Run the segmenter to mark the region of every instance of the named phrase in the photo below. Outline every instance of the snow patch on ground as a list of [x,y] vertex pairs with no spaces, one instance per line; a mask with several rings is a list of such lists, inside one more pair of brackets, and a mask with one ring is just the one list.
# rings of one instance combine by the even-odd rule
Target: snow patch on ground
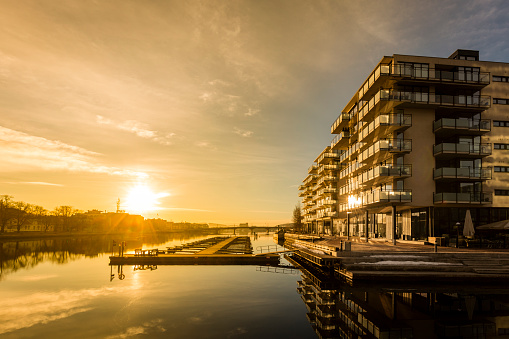
[[357,264],[362,265],[383,265],[406,266],[427,265],[460,265],[462,264],[452,263],[436,262],[418,261],[414,262],[410,261],[393,261],[387,260],[389,261],[369,262],[362,262]]
[[374,258],[423,258],[422,256],[410,255],[372,255],[369,257]]

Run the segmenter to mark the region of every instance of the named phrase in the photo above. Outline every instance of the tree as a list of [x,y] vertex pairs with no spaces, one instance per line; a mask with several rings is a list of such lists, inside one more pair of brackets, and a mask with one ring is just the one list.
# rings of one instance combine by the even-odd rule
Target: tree
[[293,215],[293,222],[295,231],[299,232],[301,231],[303,227],[301,211],[300,205],[298,205],[294,208]]
[[69,231],[70,223],[70,218],[75,212],[75,211],[72,206],[60,206],[55,208],[54,213],[55,215],[59,217],[62,221],[63,230],[65,231]]
[[0,198],[0,224],[1,228],[0,231],[2,234],[5,230],[5,227],[7,223],[11,218],[12,220],[13,208],[12,210],[13,205],[12,198],[14,197],[7,195],[1,195]]
[[23,202],[14,202],[14,218],[16,222],[16,226],[17,232],[20,232],[21,228],[29,219],[33,217],[33,205]]

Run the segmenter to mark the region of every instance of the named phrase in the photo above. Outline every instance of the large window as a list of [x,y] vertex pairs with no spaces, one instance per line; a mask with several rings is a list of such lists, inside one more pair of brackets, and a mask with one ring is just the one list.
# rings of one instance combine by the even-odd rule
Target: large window
[[509,127],[509,121],[493,121],[493,126],[496,127]]
[[503,150],[509,150],[509,144],[495,143],[494,144],[494,149]]
[[509,172],[509,166],[494,166],[494,172]]
[[495,196],[509,196],[509,190],[499,189],[495,189],[494,192]]
[[493,98],[493,104],[495,104],[508,105],[509,103],[509,99],[497,98]]
[[493,82],[509,82],[509,77],[507,76],[497,76],[493,75]]

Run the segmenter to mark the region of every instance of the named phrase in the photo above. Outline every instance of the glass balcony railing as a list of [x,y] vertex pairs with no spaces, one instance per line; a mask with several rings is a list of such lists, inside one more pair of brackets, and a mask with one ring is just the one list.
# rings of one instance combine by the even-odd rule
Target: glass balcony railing
[[386,190],[378,189],[371,191],[367,192],[363,192],[363,205],[368,205],[377,203],[396,202],[412,202],[412,190]]
[[351,117],[351,114],[342,112],[334,122],[331,126],[331,134],[335,134],[336,130],[342,126],[345,126],[348,121],[350,121]]
[[435,204],[444,203],[459,203],[480,204],[487,204],[492,203],[492,194],[483,192],[467,192],[465,193],[435,193],[433,198]]
[[451,178],[464,179],[488,180],[492,179],[492,168],[439,168],[434,170],[434,179],[449,179]]
[[491,154],[492,152],[491,144],[481,143],[442,143],[434,146],[433,150],[434,155],[448,154],[469,155],[473,155],[486,156]]
[[364,83],[358,93],[359,98],[362,98],[381,76],[390,76],[410,78],[417,80],[434,81],[449,83],[488,85],[490,82],[490,72],[468,71],[451,71],[439,70],[423,66],[419,67],[413,67],[407,64],[379,64]]
[[348,130],[344,130],[333,139],[331,143],[331,148],[333,148],[337,146],[341,147],[347,143],[350,137],[350,133]]
[[379,177],[387,176],[398,177],[407,177],[412,175],[412,165],[380,165],[362,173],[358,175],[357,181],[362,184],[375,179]]
[[365,126],[359,133],[359,140],[363,139],[380,127],[392,127],[396,129],[399,127],[410,127],[412,124],[412,116],[409,114],[405,114],[397,113],[395,114],[383,114],[378,116],[370,123]]
[[435,132],[441,129],[454,129],[476,131],[482,131],[487,132],[491,130],[491,120],[483,119],[484,120],[462,119],[457,119],[443,118],[438,120],[433,123],[434,130]]
[[327,160],[328,159],[339,159],[340,155],[340,152],[336,151],[329,151],[320,155],[318,159],[317,158],[317,163],[321,163]]

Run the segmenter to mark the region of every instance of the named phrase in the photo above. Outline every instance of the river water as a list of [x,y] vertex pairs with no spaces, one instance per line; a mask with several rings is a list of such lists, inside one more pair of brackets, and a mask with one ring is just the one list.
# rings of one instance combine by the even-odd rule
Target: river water
[[[251,266],[159,266],[155,269],[134,270],[133,266],[109,267],[110,244],[115,237],[94,237],[80,239],[66,238],[51,240],[12,242],[4,242],[1,247],[0,314],[0,338],[129,338],[133,337],[162,338],[317,338],[306,317],[306,307],[296,289],[300,276],[296,270]],[[177,234],[140,239],[126,239],[128,252],[132,252],[134,248],[163,248],[201,239],[202,235]],[[251,238],[253,249],[263,245],[274,245],[271,235],[259,235]]]
[[[304,338],[505,338],[509,337],[509,285],[468,285],[468,281],[450,285],[378,283],[354,286],[341,282],[295,258],[289,260],[299,266],[299,270],[278,267],[254,266],[160,266],[155,267],[109,266],[112,240],[127,242],[127,252],[133,252],[135,248],[165,248],[210,237],[197,234],[172,234],[120,239],[115,237],[63,238],[32,241],[0,242],[0,338]],[[275,245],[270,234],[250,236],[254,251],[260,246]],[[291,264],[282,258],[281,265]]]

